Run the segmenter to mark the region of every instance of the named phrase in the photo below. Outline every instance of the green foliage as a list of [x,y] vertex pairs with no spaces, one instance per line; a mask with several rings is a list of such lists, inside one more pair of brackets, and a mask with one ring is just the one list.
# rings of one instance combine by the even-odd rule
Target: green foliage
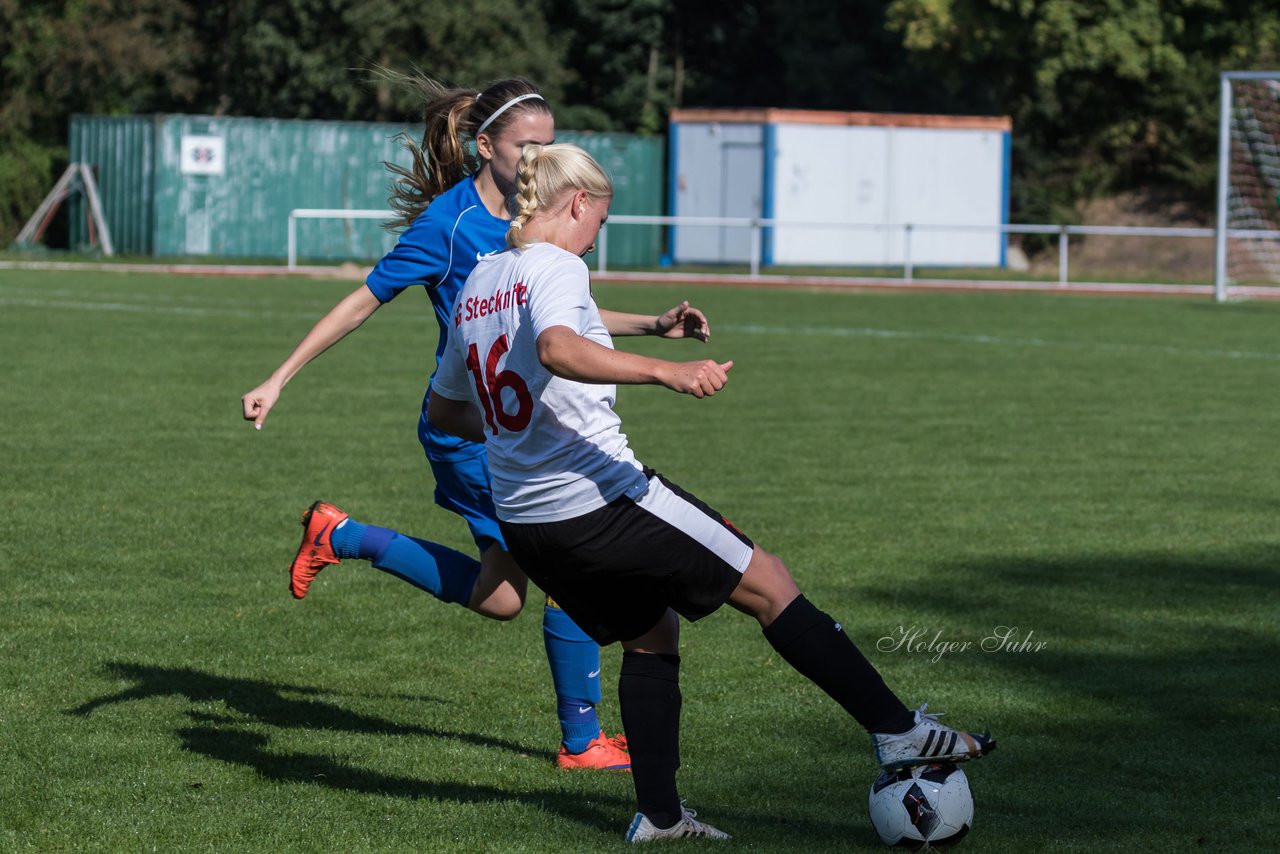
[[73,3],[23,4],[15,0],[0,0],[0,79],[7,97],[0,109],[0,129],[28,133],[41,141],[62,140],[70,113],[139,113],[171,111],[291,118],[392,120],[413,117],[419,106],[409,94],[378,88],[379,79],[367,72],[376,65],[403,71],[416,67],[449,84],[475,86],[503,76],[530,76],[558,96],[569,74],[564,70],[566,37],[552,33],[541,15],[512,0],[481,0],[468,4],[398,0],[255,0],[200,3],[165,0],[81,0]]
[[66,3],[30,4],[6,0],[0,3],[0,88],[7,95],[0,109],[0,134],[24,133],[45,144],[65,141],[67,116],[75,112],[121,114],[172,109],[189,104],[197,88],[193,73],[201,49],[197,32],[192,27],[193,14],[188,4],[157,0],[82,0]]
[[667,24],[672,12],[673,0],[626,0],[622,2],[601,3],[590,0],[544,0],[543,7],[549,25],[567,38],[567,56],[572,76],[565,94],[570,103],[590,107],[590,113],[580,109],[571,115],[581,116],[595,126],[578,129],[617,130],[657,133],[664,128],[667,114],[673,103],[673,72],[667,48]]
[[66,151],[64,146],[43,146],[20,136],[15,136],[5,145],[0,145],[0,247],[9,244],[37,209],[40,203],[51,188],[49,177],[55,174],[57,168],[66,164]]
[[7,244],[50,189],[65,161],[67,121],[72,112],[124,114],[182,108],[197,89],[191,70],[200,52],[187,5],[166,0],[84,0],[68,3],[34,4],[0,0],[0,90],[6,95],[0,106],[0,246]]
[[676,59],[684,68],[683,104],[698,106],[725,106],[911,112],[956,112],[929,78],[910,65],[899,37],[885,27],[885,2],[860,2],[856,0],[770,0],[748,4],[719,0],[680,3],[673,23]]
[[[9,852],[619,852],[634,800],[628,775],[560,774],[551,765],[558,736],[535,595],[515,622],[489,623],[355,561],[324,571],[306,601],[291,601],[284,584],[303,506],[323,495],[367,520],[472,550],[463,522],[436,507],[415,431],[431,322],[420,300],[397,300],[292,381],[262,432],[239,419],[239,400],[352,285],[346,282],[0,271],[1,435],[0,644],[6,674],[0,696],[0,849]],[[1264,734],[1280,705],[1274,669],[1280,653],[1280,581],[1275,486],[1280,477],[1277,305],[1034,295],[870,294],[604,284],[595,290],[606,308],[648,312],[686,297],[711,315],[710,344],[639,339],[620,347],[736,360],[726,392],[703,402],[655,388],[621,388],[618,407],[638,457],[699,495],[788,563],[808,597],[839,620],[894,689],[959,725],[992,728],[1001,750],[966,769],[977,796],[976,824],[960,852],[1272,851],[1280,780]],[[682,630],[684,700],[681,793],[704,818],[736,835],[731,849],[691,842],[687,851],[884,852],[866,820],[865,799],[874,771],[866,737],[837,706],[779,661],[752,621],[727,609]],[[1048,644],[1038,652],[933,654],[876,647],[902,625],[976,643],[1003,624]],[[603,653],[606,727],[618,727],[616,646]]]
[[[1014,215],[1019,221],[1074,221],[1081,200],[1129,187],[1166,184],[1206,206],[1215,175],[1217,76],[1221,70],[1280,66],[1280,10],[1272,0],[766,0],[748,4],[723,0],[571,0],[446,2],[441,0],[83,0],[43,3],[0,0],[0,149],[21,138],[45,149],[64,144],[70,114],[177,112],[352,120],[413,121],[421,107],[414,93],[372,72],[420,70],[451,85],[474,86],[515,74],[536,80],[556,105],[562,128],[662,133],[672,106],[761,107],[1009,115],[1014,119]],[[0,210],[24,204],[0,183]]]
[[293,0],[284,2],[259,1],[247,3],[227,2],[202,5],[202,29],[223,34],[203,63],[205,85],[197,95],[201,110],[240,115],[386,121],[415,119],[422,106],[411,91],[392,85],[371,71],[379,67],[405,72],[416,68],[449,85],[478,87],[501,77],[524,76],[536,81],[553,96],[558,96],[564,81],[563,40],[550,34],[543,19],[514,0],[481,0],[468,4],[398,0]]
[[[570,74],[565,69],[566,37],[552,33],[541,15],[514,0],[478,0],[469,4],[399,0],[257,0],[200,3],[165,0],[102,0],[41,4],[0,1],[0,90],[5,92],[0,119],[0,246],[13,236],[12,218],[29,215],[55,179],[49,158],[37,155],[65,145],[68,118],[74,113],[143,114],[155,112],[412,122],[420,113],[421,101],[411,89],[391,84],[373,71],[378,67],[407,71],[416,68],[450,85],[479,87],[496,78],[518,75],[536,80],[556,103]],[[32,203],[33,186],[42,188]]]
[[914,61],[931,70],[958,108],[1007,113],[1013,117],[1017,214],[1023,221],[1069,221],[1076,201],[1123,187],[1154,183],[1173,183],[1207,202],[1216,172],[1217,75],[1220,70],[1274,66],[1280,59],[1280,9],[1266,0],[1184,0],[1180,2],[1095,0],[895,0],[888,5],[888,25],[900,34]]

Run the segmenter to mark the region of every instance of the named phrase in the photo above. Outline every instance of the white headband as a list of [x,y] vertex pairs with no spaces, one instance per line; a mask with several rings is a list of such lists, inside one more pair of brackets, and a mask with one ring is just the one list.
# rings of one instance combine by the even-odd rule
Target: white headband
[[509,100],[494,112],[479,126],[474,135],[477,136],[485,131],[486,128],[499,116],[505,111],[512,106],[526,100],[535,98],[545,100],[542,95],[535,93],[530,93],[515,97]]

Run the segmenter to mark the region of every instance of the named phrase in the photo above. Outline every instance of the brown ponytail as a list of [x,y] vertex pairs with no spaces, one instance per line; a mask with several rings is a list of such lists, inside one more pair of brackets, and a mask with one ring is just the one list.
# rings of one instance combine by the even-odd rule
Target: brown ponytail
[[468,144],[474,137],[477,128],[492,117],[484,132],[491,136],[499,136],[515,116],[530,112],[552,115],[550,107],[542,98],[529,98],[498,114],[512,98],[539,93],[535,85],[522,79],[508,79],[492,84],[479,94],[472,90],[450,89],[418,72],[411,75],[386,72],[387,76],[395,82],[412,87],[426,99],[423,120],[425,126],[421,144],[402,134],[400,139],[413,160],[409,168],[390,163],[385,164],[395,177],[389,202],[398,215],[387,227],[393,229],[408,227],[424,212],[433,200],[479,168],[479,158]]

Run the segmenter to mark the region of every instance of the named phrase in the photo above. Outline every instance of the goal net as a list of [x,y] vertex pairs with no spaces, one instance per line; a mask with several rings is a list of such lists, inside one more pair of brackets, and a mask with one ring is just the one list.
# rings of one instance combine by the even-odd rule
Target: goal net
[[1220,298],[1225,298],[1225,288],[1235,285],[1280,285],[1280,71],[1274,72],[1227,72],[1222,75],[1222,102],[1220,122],[1217,284]]

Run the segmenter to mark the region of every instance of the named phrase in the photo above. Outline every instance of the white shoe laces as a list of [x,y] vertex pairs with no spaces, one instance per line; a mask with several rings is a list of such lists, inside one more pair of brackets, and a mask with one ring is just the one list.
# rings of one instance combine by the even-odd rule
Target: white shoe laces
[[690,808],[685,807],[683,799],[681,802],[682,822],[687,822],[690,826],[692,833],[699,837],[707,837],[718,839],[722,837],[727,839],[732,837],[722,831],[707,824],[696,820],[697,811]]
[[928,707],[927,701],[916,710],[917,723],[929,721],[937,724],[939,718],[946,713],[941,712],[937,712],[930,714],[925,714]]

